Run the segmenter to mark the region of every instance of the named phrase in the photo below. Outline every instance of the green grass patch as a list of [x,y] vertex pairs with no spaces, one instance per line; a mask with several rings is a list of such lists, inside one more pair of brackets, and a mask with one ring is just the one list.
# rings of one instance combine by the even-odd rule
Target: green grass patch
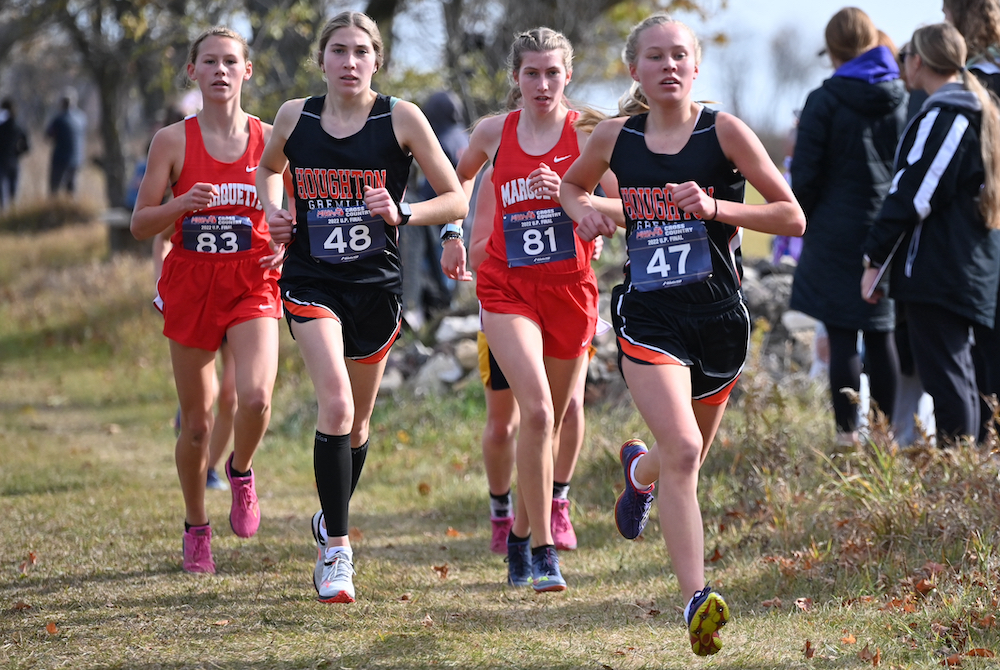
[[[472,382],[438,398],[380,398],[373,417],[371,452],[351,509],[359,602],[348,606],[318,604],[310,581],[315,557],[308,521],[318,506],[312,470],[315,399],[294,344],[283,328],[272,424],[255,462],[263,520],[255,538],[240,540],[228,528],[229,493],[207,492],[218,575],[192,576],[180,570],[183,507],[173,461],[172,419],[176,403],[160,316],[148,305],[153,293],[150,261],[131,257],[104,258],[96,223],[37,234],[8,233],[0,250],[0,267],[20,263],[18,271],[0,276],[0,668],[32,668],[595,668],[926,668],[958,659],[964,668],[995,667],[993,659],[972,654],[999,649],[997,631],[1000,507],[996,463],[989,451],[898,450],[876,422],[871,441],[852,454],[835,451],[826,391],[759,375],[753,358],[700,478],[709,580],[725,594],[734,614],[719,655],[700,660],[690,653],[679,609],[682,605],[660,535],[659,520],[671,510],[655,510],[643,539],[626,542],[615,531],[612,506],[621,485],[616,448],[628,436],[650,437],[626,397],[587,408],[587,441],[570,491],[580,550],[562,554],[566,593],[541,595],[506,586],[504,560],[490,553],[487,491],[478,441],[484,418],[483,390]],[[606,272],[616,271],[613,246]]]

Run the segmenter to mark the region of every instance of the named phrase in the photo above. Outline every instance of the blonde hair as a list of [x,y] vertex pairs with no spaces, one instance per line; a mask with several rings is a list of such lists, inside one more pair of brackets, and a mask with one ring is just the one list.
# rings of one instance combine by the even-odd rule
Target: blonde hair
[[845,63],[874,48],[879,45],[879,31],[868,15],[861,9],[854,7],[846,7],[837,12],[829,21],[825,30],[825,39],[827,47],[827,51],[833,59]]
[[[695,64],[699,65],[701,61],[701,45],[699,40],[692,29],[682,22],[678,21],[663,13],[657,13],[648,17],[631,29],[622,52],[622,61],[629,66],[634,66],[638,60],[638,43],[641,33],[651,27],[662,25],[676,25],[687,31],[691,37],[694,49]],[[648,101],[638,82],[633,82],[629,90],[618,100],[619,116],[632,116],[646,112],[649,108]]]
[[240,44],[242,48],[244,60],[249,61],[250,50],[246,39],[241,35],[228,27],[220,26],[215,26],[204,31],[193,41],[189,50],[188,62],[191,64],[196,64],[199,51],[202,44],[208,37],[219,37],[232,39]]
[[358,28],[370,38],[375,54],[375,63],[376,69],[381,68],[384,60],[384,52],[382,36],[376,23],[372,18],[362,12],[344,11],[330,19],[324,26],[321,31],[318,43],[317,58],[317,63],[322,66],[325,49],[333,33],[340,28],[351,27]]
[[507,61],[508,76],[511,86],[505,103],[508,110],[513,110],[520,106],[522,97],[521,91],[514,79],[514,73],[518,72],[521,66],[525,52],[536,53],[561,50],[563,54],[563,64],[568,74],[572,70],[573,48],[569,40],[561,33],[546,27],[539,27],[516,34],[511,47]]
[[990,48],[1000,46],[1000,4],[995,0],[943,0],[943,8],[951,14],[953,24],[965,39],[969,55],[973,57],[983,56],[988,57]]
[[994,146],[1000,139],[1000,113],[994,99],[973,74],[965,69],[967,49],[964,39],[956,27],[945,22],[919,28],[914,32],[910,46],[920,57],[924,65],[939,75],[961,74],[965,88],[976,95],[982,106],[979,136],[984,173],[984,184],[980,199],[980,212],[988,228],[1000,230],[1000,162],[994,151]]

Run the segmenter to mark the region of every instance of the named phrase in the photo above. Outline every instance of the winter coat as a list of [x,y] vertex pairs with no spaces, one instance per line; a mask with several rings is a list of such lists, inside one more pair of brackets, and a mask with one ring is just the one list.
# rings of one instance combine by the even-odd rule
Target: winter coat
[[[945,85],[927,99],[919,115],[911,121],[898,148],[893,186],[864,245],[864,251],[876,265],[891,261],[891,295],[898,301],[936,305],[987,327],[993,327],[1000,279],[1000,230],[988,230],[979,209],[979,197],[984,179],[979,133],[982,108],[978,98],[957,82]],[[901,236],[901,242],[890,259],[891,251]]]
[[834,327],[886,332],[894,329],[895,318],[893,303],[887,298],[872,306],[861,298],[859,288],[863,271],[862,244],[892,182],[893,153],[907,121],[907,95],[890,51],[880,46],[844,64],[821,87],[810,93],[800,117],[791,170],[791,186],[808,219],[803,248],[795,273],[790,306]]

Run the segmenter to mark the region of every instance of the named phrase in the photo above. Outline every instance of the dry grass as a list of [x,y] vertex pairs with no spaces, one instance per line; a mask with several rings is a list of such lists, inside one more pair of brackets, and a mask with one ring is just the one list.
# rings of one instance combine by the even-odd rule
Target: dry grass
[[[931,667],[953,656],[964,667],[993,667],[991,659],[965,655],[976,649],[997,650],[998,538],[1000,511],[995,462],[984,452],[897,451],[880,437],[857,454],[835,455],[824,393],[747,373],[703,473],[701,490],[710,580],[725,593],[736,615],[718,656],[699,660],[689,651],[678,610],[681,604],[660,537],[656,511],[643,541],[625,542],[616,533],[610,508],[620,485],[616,449],[621,439],[646,432],[628,402],[588,408],[588,440],[571,492],[581,549],[562,555],[569,591],[545,596],[506,587],[502,558],[490,554],[485,481],[477,444],[483,418],[482,391],[472,383],[445,398],[381,400],[374,416],[372,451],[353,506],[359,602],[348,607],[317,604],[310,582],[314,553],[307,522],[318,505],[312,475],[313,400],[294,345],[284,331],[272,429],[256,462],[264,523],[256,538],[240,540],[227,528],[228,493],[208,492],[218,575],[197,577],[180,572],[181,501],[173,465],[170,421],[175,405],[165,344],[152,308],[149,261],[126,257],[106,260],[97,228],[85,226],[28,237],[9,236],[0,247],[0,267],[20,262],[20,271],[0,278],[0,667],[9,668],[614,668],[776,668]],[[45,255],[26,259],[44,238]]]

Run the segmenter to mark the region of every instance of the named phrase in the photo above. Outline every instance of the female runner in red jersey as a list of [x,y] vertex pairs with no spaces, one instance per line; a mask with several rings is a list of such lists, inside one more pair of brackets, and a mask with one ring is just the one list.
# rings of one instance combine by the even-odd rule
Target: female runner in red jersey
[[[575,223],[561,210],[559,196],[561,176],[579,155],[588,135],[573,128],[579,113],[569,109],[563,93],[572,76],[572,46],[565,36],[548,28],[538,28],[516,35],[508,63],[514,86],[507,108],[523,108],[480,121],[456,170],[469,196],[477,173],[491,159],[496,209],[493,230],[477,275],[477,294],[481,304],[483,328],[493,354],[508,381],[521,414],[515,458],[518,483],[517,510],[507,543],[509,584],[532,587],[538,591],[560,591],[566,589],[551,531],[553,448],[574,387],[587,360],[587,351],[597,323],[597,283],[590,265],[594,243],[581,241],[573,234]],[[465,274],[463,249],[455,245],[446,247],[441,262],[448,276],[460,278]],[[598,197],[609,216],[622,216],[619,202]]]
[[[234,452],[225,465],[232,489],[231,526],[239,537],[251,537],[259,527],[260,515],[251,463],[269,422],[278,354],[277,320],[282,313],[276,282],[283,249],[272,244],[253,180],[271,126],[246,113],[241,106],[242,84],[253,74],[247,43],[238,33],[220,26],[206,31],[192,43],[187,71],[189,78],[198,84],[204,102],[202,111],[157,132],[152,141],[130,228],[137,239],[147,239],[174,225],[173,248],[165,260],[155,302],[164,315],[164,334],[168,337],[181,414],[175,457],[186,508],[183,542],[183,570],[190,572],[215,572],[209,521],[204,502],[209,441],[213,425],[212,410],[216,352],[226,337],[235,359],[238,406],[234,422]],[[168,186],[175,196],[164,204],[161,199]]]

